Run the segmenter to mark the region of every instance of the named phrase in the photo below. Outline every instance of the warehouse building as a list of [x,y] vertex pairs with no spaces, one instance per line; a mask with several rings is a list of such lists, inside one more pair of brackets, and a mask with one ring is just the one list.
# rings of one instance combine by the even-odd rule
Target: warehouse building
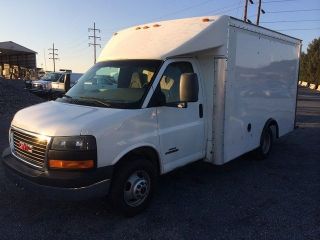
[[23,78],[26,79],[30,79],[34,78],[37,74],[36,61],[36,52],[32,50],[11,41],[7,41],[5,42],[0,42],[0,77],[3,77],[7,79],[19,79]]

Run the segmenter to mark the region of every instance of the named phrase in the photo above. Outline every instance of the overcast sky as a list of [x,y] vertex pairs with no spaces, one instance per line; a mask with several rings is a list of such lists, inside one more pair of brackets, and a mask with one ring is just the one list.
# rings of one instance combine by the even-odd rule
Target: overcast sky
[[[52,71],[52,61],[48,59],[48,48],[52,47],[53,41],[58,49],[60,59],[57,63],[57,68],[64,68],[71,69],[75,72],[85,72],[93,63],[93,48],[88,46],[88,27],[93,27],[94,20],[97,27],[101,29],[101,45],[104,46],[112,34],[118,30],[133,25],[162,20],[197,16],[226,14],[239,18],[243,18],[243,5],[246,0],[134,0],[92,0],[88,1],[70,0],[0,0],[1,11],[0,16],[1,22],[0,29],[0,41],[13,41],[37,52],[37,65]],[[303,49],[305,50],[309,42],[313,39],[320,36],[320,0],[263,0],[262,7],[267,13],[261,16],[261,25],[276,30],[303,40]],[[249,19],[255,22],[258,0],[253,0],[255,4],[249,7]],[[98,49],[98,55],[102,49]]]

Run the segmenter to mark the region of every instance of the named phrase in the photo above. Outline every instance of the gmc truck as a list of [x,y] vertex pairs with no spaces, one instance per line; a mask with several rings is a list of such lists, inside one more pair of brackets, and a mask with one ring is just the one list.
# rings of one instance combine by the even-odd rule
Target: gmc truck
[[158,176],[195,161],[200,160],[219,165],[224,164],[250,151],[255,151],[259,159],[266,158],[271,151],[274,140],[292,131],[295,126],[298,75],[301,40],[227,16],[207,16],[150,23],[132,27],[116,32],[104,48],[98,60],[62,98],[32,106],[18,111],[14,117],[9,132],[9,148],[4,151],[2,162],[9,177],[39,195],[50,195],[55,198],[63,197],[77,199],[108,195],[113,205],[125,215],[132,216],[146,208],[156,188]]

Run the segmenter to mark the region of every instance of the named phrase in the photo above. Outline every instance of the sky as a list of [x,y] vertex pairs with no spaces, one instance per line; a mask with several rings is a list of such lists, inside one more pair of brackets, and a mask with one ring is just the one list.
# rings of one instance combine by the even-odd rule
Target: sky
[[[242,19],[245,0],[137,0],[92,0],[88,1],[72,0],[0,0],[1,12],[0,41],[13,41],[37,52],[37,65],[47,70],[53,70],[52,60],[49,60],[49,49],[53,43],[58,50],[59,59],[56,63],[56,69],[71,69],[75,72],[83,73],[93,65],[93,46],[89,47],[88,28],[93,27],[93,21],[101,31],[98,35],[102,38],[99,42],[103,48],[114,32],[124,28],[140,24],[164,20],[200,16],[221,15],[225,14]],[[303,50],[306,51],[308,44],[315,38],[320,37],[320,0],[262,0],[262,8],[266,13],[261,15],[260,25],[303,40]],[[253,0],[255,4],[250,4],[248,8],[248,15],[252,23],[256,21],[257,4],[258,0]],[[97,47],[97,57],[102,49]]]

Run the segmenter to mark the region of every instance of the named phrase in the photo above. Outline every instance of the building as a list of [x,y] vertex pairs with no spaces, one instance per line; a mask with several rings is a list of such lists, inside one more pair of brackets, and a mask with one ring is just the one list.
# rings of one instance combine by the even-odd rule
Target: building
[[36,60],[36,52],[32,50],[11,41],[7,41],[5,42],[0,42],[0,75],[8,79],[29,78],[33,78],[37,75]]

